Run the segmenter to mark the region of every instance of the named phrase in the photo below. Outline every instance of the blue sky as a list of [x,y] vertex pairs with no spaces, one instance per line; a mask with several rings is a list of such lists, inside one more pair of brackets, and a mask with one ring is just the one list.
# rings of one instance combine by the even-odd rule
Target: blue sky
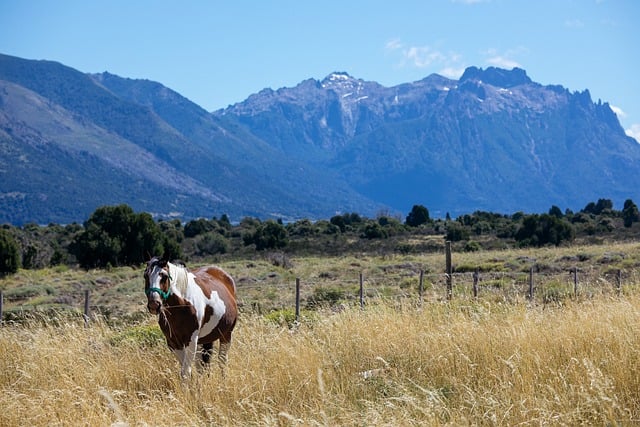
[[517,66],[525,69],[532,79],[543,84],[560,84],[573,91],[590,90],[593,99],[609,102],[618,114],[623,127],[640,138],[640,0],[457,0],[333,1],[310,2],[297,0],[171,1],[125,0],[98,1],[82,0],[0,0],[0,53],[31,59],[54,60],[84,72],[110,72],[124,77],[151,79],[170,87],[210,111],[241,101],[264,88],[291,87],[308,78],[322,79],[333,71],[345,71],[355,77],[375,81],[387,86],[419,80],[434,72],[457,79],[466,66],[511,68]]

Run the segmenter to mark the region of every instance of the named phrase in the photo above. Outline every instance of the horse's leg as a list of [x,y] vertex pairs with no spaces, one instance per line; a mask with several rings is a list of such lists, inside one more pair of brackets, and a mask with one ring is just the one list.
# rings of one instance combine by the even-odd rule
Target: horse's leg
[[202,363],[204,367],[208,367],[210,362],[211,356],[213,352],[213,343],[209,342],[211,343],[204,343],[202,346],[203,350],[202,351]]
[[[195,359],[196,352],[197,348],[198,334],[197,330],[192,336],[189,344],[179,351],[182,354],[178,356],[181,363],[181,376],[184,380],[190,378],[191,374],[191,367]],[[178,354],[178,351],[175,352]]]
[[219,341],[218,362],[222,372],[223,378],[225,375],[225,366],[227,362],[228,356],[228,352],[230,348],[231,342],[231,333],[228,333],[221,336]]

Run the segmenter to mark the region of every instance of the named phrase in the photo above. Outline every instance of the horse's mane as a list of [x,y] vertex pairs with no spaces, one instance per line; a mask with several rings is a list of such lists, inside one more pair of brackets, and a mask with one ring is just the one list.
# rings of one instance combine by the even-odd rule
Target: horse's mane
[[169,269],[169,273],[171,277],[175,287],[182,297],[185,297],[187,289],[188,283],[188,270],[184,264],[180,265],[170,263],[166,263]]

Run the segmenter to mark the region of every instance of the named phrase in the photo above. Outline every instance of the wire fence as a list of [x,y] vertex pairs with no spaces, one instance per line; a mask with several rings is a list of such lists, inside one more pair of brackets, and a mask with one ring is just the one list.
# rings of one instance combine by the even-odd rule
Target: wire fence
[[358,305],[362,307],[384,301],[400,301],[418,305],[428,302],[455,300],[483,300],[508,303],[526,302],[534,304],[545,304],[560,303],[568,299],[587,299],[602,295],[618,296],[640,283],[640,270],[614,270],[605,273],[592,269],[573,268],[565,271],[539,272],[532,269],[521,272],[495,272],[431,273],[411,267],[396,269],[392,272],[369,274],[365,272],[355,275],[325,278],[320,277],[300,278],[286,282],[238,285],[239,300],[244,309],[261,313],[277,310],[294,310],[297,318],[301,309],[310,309],[320,306],[339,306],[343,304]]
[[[444,272],[433,272],[416,263],[403,263],[378,267],[365,267],[360,271],[321,273],[308,277],[279,276],[275,275],[267,280],[259,280],[254,277],[244,277],[237,280],[238,300],[241,310],[263,314],[280,310],[295,311],[295,318],[299,318],[301,310],[322,307],[338,308],[345,305],[354,305],[363,307],[385,301],[392,301],[420,305],[429,302],[460,300],[484,300],[496,302],[542,304],[561,303],[568,299],[586,299],[601,295],[620,296],[640,283],[640,268],[602,270],[602,266],[587,266],[566,268],[547,266],[543,269],[533,266],[525,271],[473,271],[455,272],[452,267],[450,241],[446,243]],[[69,308],[82,313],[86,326],[94,314],[103,312],[99,307],[90,305],[91,295],[89,290],[84,290],[84,297],[70,298]],[[0,289],[0,323],[3,319],[4,295]],[[145,300],[141,291],[140,300]]]

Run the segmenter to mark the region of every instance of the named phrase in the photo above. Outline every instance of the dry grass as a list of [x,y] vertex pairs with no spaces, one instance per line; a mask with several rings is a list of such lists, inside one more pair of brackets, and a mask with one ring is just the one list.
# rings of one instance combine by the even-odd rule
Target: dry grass
[[[5,310],[21,311],[23,307],[81,308],[82,289],[92,289],[92,305],[131,316],[129,327],[95,321],[85,328],[81,317],[61,315],[45,326],[39,321],[0,327],[0,425],[373,425],[453,425],[468,424],[513,425],[640,424],[640,244],[633,242],[596,246],[585,246],[454,254],[454,265],[524,271],[534,264],[544,271],[561,272],[564,281],[571,281],[566,269],[575,265],[600,277],[621,268],[626,274],[621,298],[614,292],[584,291],[579,299],[565,298],[554,304],[528,303],[523,295],[509,300],[484,288],[478,301],[458,293],[451,303],[443,302],[442,287],[428,287],[423,307],[417,307],[415,271],[443,273],[444,253],[401,256],[356,256],[290,259],[287,266],[274,265],[269,259],[231,260],[219,263],[236,277],[244,311],[235,334],[225,382],[217,369],[195,375],[187,385],[180,382],[178,364],[164,343],[154,318],[145,315],[140,270],[128,268],[86,272],[68,269],[27,271],[0,280],[0,290],[16,298],[5,302]],[[319,286],[350,289],[355,294],[359,274],[364,272],[369,297],[365,311],[351,306],[339,312],[308,313],[294,331],[250,312],[256,303],[265,308],[292,308],[294,278],[300,277],[307,295]],[[597,281],[593,286],[611,290],[611,283]],[[131,319],[142,317],[147,321],[131,324]]]
[[602,297],[553,308],[521,304],[473,303],[429,303],[421,307],[384,304],[320,315],[291,331],[252,314],[243,317],[235,335],[225,382],[217,370],[194,376],[189,384],[180,383],[176,360],[160,341],[152,318],[145,324],[117,330],[96,322],[85,329],[80,322],[68,322],[59,327],[6,325],[0,329],[0,425],[454,425],[466,424],[523,425],[629,424],[640,421],[640,296],[630,291],[623,299]]

